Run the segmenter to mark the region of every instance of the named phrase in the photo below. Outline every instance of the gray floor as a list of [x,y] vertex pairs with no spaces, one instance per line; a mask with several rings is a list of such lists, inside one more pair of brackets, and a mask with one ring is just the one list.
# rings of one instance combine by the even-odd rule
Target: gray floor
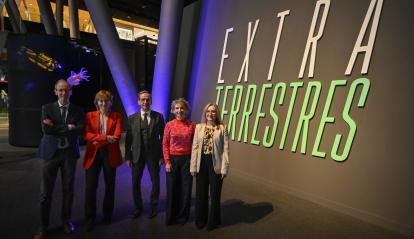
[[[59,214],[61,194],[60,179],[56,183],[51,219],[52,223],[52,230],[49,238],[97,238],[101,239],[112,238],[195,238],[244,238],[248,239],[271,238],[313,238],[318,239],[347,238],[351,239],[360,238],[402,239],[408,237],[367,223],[349,216],[336,212],[315,204],[273,189],[265,185],[260,185],[244,178],[233,171],[225,181],[223,188],[222,202],[223,224],[220,228],[209,232],[205,230],[197,230],[193,224],[193,216],[190,223],[183,225],[164,226],[165,182],[165,172],[161,170],[161,199],[158,217],[151,220],[147,218],[147,211],[138,219],[132,220],[131,215],[133,204],[131,193],[131,177],[129,169],[124,165],[117,170],[116,201],[113,223],[109,226],[99,225],[90,233],[83,233],[83,212],[84,174],[80,160],[78,164],[75,198],[73,210],[73,220],[77,228],[75,234],[67,236],[61,232]],[[4,126],[0,128],[0,238],[31,238],[38,227],[38,204],[40,165],[41,161],[35,157],[36,149],[30,148],[19,148],[8,145],[7,130]],[[147,172],[145,170],[143,186],[144,201],[147,209],[150,185]],[[98,195],[98,205],[101,205],[103,189],[101,180]]]

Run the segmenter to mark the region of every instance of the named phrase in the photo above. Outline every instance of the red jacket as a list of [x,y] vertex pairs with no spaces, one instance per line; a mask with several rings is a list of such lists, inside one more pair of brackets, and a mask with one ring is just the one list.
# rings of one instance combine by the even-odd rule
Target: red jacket
[[[120,113],[114,112],[109,112],[108,114],[106,134],[99,134],[99,119],[100,111],[95,111],[93,112],[89,112],[86,114],[85,125],[85,139],[87,143],[83,166],[85,170],[91,167],[95,158],[96,153],[98,149],[109,144],[109,153],[110,163],[112,167],[117,167],[122,164],[122,158],[120,149],[119,140],[111,145],[107,140],[107,135],[114,136],[120,139],[122,131],[122,124],[121,117]],[[97,144],[91,144],[96,140]]]

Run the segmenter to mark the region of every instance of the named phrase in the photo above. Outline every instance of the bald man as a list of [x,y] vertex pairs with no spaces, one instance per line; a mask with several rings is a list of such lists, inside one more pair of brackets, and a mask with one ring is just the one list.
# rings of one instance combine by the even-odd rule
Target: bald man
[[73,232],[76,227],[70,222],[72,205],[74,192],[74,183],[76,163],[80,155],[79,144],[79,136],[83,134],[84,111],[79,107],[69,103],[72,92],[71,86],[64,80],[58,80],[55,85],[54,92],[58,99],[56,102],[50,103],[42,106],[42,110],[41,123],[43,135],[39,147],[39,157],[43,160],[41,171],[41,182],[40,205],[41,223],[39,231],[35,236],[36,239],[40,239],[45,238],[48,229],[51,203],[54,186],[58,172],[60,170],[63,195],[62,201],[61,216],[64,233],[69,234]]

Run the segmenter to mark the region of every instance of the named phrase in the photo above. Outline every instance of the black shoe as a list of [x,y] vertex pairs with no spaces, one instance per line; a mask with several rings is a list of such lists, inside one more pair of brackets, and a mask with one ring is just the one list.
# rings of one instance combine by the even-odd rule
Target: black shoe
[[112,221],[110,217],[104,217],[101,223],[105,225],[107,225],[111,224]]
[[70,222],[66,222],[65,224],[64,222],[63,228],[63,232],[66,234],[72,234],[75,230],[75,226]]
[[157,216],[157,212],[156,208],[151,208],[149,215],[149,219],[155,218]]
[[208,225],[207,227],[207,231],[211,231],[219,227],[219,225],[215,224],[213,225]]
[[175,224],[176,223],[172,220],[166,220],[165,225],[168,226]]
[[185,225],[188,221],[189,218],[187,217],[183,217],[185,218],[180,218],[176,220],[177,223],[181,225]]
[[142,212],[142,210],[140,209],[136,209],[133,213],[132,218],[135,219],[141,216]]
[[195,224],[197,229],[201,230],[202,229],[206,226],[206,223],[197,223]]
[[92,220],[88,220],[85,224],[84,232],[85,230],[85,232],[89,232],[93,230],[94,226],[94,221]]

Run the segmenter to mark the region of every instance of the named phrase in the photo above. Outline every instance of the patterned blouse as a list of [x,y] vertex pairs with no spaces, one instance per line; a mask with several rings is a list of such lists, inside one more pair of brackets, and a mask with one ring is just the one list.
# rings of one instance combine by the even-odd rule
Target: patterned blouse
[[195,123],[190,120],[186,119],[182,121],[175,119],[166,124],[164,131],[163,140],[163,153],[164,159],[166,163],[171,163],[170,157],[171,155],[178,156],[187,155],[191,155],[192,145],[194,135],[195,127]]
[[203,140],[203,151],[202,153],[206,155],[210,155],[213,154],[213,142],[214,128],[212,127],[205,127],[205,130]]

